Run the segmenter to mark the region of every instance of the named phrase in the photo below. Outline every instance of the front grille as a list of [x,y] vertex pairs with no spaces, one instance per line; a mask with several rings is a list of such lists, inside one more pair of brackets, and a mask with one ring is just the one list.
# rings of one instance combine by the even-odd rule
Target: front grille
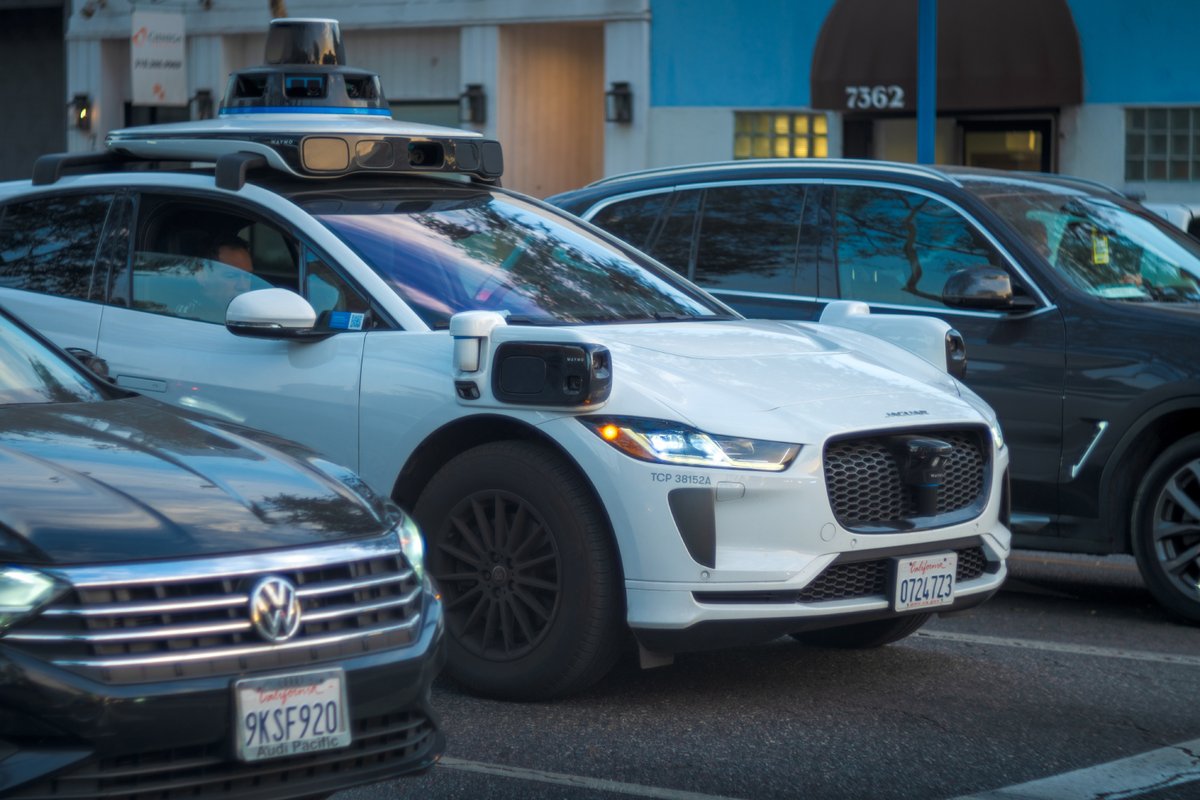
[[61,800],[65,798],[94,798],[105,800],[175,800],[216,797],[229,798],[297,797],[392,777],[405,771],[427,767],[436,756],[439,737],[432,721],[421,712],[406,712],[359,720],[352,725],[352,744],[347,748],[276,760],[246,763],[230,759],[227,742],[112,758],[90,759],[54,777],[6,795],[23,800]]
[[944,482],[938,492],[935,516],[922,518],[918,515],[915,489],[902,481],[900,464],[895,452],[900,439],[894,435],[835,440],[825,446],[824,471],[828,496],[835,517],[845,529],[861,532],[928,529],[966,521],[981,513],[985,501],[988,455],[982,434],[974,431],[922,431],[921,436],[942,440],[953,446],[946,465]]
[[[422,585],[400,552],[394,533],[372,541],[232,557],[64,570],[58,573],[74,587],[38,616],[7,633],[5,642],[34,656],[105,683],[126,684],[235,674],[307,665],[400,646],[413,642],[420,619]],[[249,592],[254,583],[266,575],[284,576],[296,586],[302,609],[301,626],[293,637],[281,643],[268,643],[255,632],[249,619]]]
[[[734,592],[705,592],[693,594],[697,601],[711,604],[736,603],[817,603],[829,601],[885,596],[891,568],[890,558],[830,565],[807,586],[799,591]],[[956,584],[977,578],[987,571],[987,559],[981,546],[957,550]]]

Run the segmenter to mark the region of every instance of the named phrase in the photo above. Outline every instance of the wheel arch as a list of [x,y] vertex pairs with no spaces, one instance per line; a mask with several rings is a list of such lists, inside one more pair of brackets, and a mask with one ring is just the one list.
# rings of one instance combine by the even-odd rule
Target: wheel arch
[[393,487],[392,498],[403,508],[410,510],[414,508],[421,493],[433,475],[455,456],[474,447],[495,442],[514,440],[533,442],[549,448],[561,457],[576,473],[584,485],[604,521],[608,538],[617,557],[617,565],[624,584],[624,565],[619,542],[615,534],[611,517],[593,482],[575,458],[554,439],[535,426],[501,414],[484,414],[455,420],[432,432],[411,454],[402,468]]
[[1200,432],[1200,395],[1180,397],[1163,402],[1144,412],[1126,431],[1107,458],[1101,477],[1102,496],[1107,499],[1104,511],[1105,524],[1111,535],[1115,552],[1132,553],[1130,524],[1134,495],[1141,482],[1141,478],[1154,460],[1174,440]]

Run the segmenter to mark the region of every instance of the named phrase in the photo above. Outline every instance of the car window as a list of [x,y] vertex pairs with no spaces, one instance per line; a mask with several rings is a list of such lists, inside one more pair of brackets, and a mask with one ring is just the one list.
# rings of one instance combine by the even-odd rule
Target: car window
[[889,188],[862,186],[837,187],[835,205],[835,253],[839,298],[850,300],[927,307],[943,307],[942,291],[948,276],[966,268],[989,265],[1003,269],[1003,258],[965,217],[945,203],[926,195]]
[[804,186],[796,184],[753,184],[708,188],[704,195],[693,280],[706,288],[789,294],[796,290],[797,261],[806,192]]
[[671,196],[671,192],[667,191],[624,200],[607,205],[594,215],[592,222],[638,249],[646,250],[655,224],[666,207]]
[[227,306],[238,294],[257,289],[271,288],[272,284],[243,269],[214,260],[163,253],[140,251],[134,257],[132,280],[132,308],[147,312],[224,325]]
[[304,207],[345,242],[400,295],[431,328],[445,328],[453,314],[465,310],[495,310],[508,316],[510,322],[530,324],[590,323],[723,317],[725,310],[666,271],[634,259],[563,217],[510,195],[470,190],[456,197],[445,192],[426,198],[395,199],[394,195],[372,199],[365,193],[358,198],[313,198],[303,202]]
[[673,203],[658,233],[647,252],[659,261],[684,276],[691,277],[692,249],[697,214],[700,204],[701,190],[684,190],[676,193]]
[[306,249],[282,228],[237,207],[144,194],[140,201],[130,268],[116,274],[110,294],[112,302],[153,313],[223,325],[225,311],[233,297],[247,290],[276,288],[293,290],[309,299],[318,314],[340,311],[366,312],[367,302],[327,265],[302,253]]
[[[351,314],[365,314],[369,308],[369,303],[358,290],[351,285],[328,264],[309,248],[305,248],[305,261],[303,293],[318,315],[318,319],[330,319],[335,312],[345,312]],[[357,329],[362,326],[340,325],[334,320],[333,327],[350,327]]]
[[0,215],[0,286],[86,300],[90,297],[93,274],[97,251],[112,195],[63,195],[7,204]]
[[992,181],[965,181],[967,188],[977,194],[1021,235],[1030,242],[1056,272],[1087,293],[1100,298],[1123,301],[1200,302],[1200,242],[1142,208],[1115,198],[1072,189]]
[[97,288],[97,299],[102,300],[101,293],[106,294],[109,303],[128,307],[129,303],[129,280],[121,280],[121,276],[128,274],[135,209],[133,199],[129,194],[120,194],[114,200],[109,213],[97,258],[96,281],[105,288]]

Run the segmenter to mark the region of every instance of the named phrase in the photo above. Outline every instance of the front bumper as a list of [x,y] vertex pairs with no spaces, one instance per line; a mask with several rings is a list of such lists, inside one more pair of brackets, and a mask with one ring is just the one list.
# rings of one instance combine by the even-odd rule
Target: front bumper
[[[430,703],[430,687],[444,661],[442,612],[439,603],[426,601],[419,635],[407,646],[312,666],[344,668],[353,740],[349,747],[300,756],[245,763],[234,758],[232,683],[244,675],[120,685],[105,684],[41,661],[15,648],[0,645],[0,794],[7,798],[205,797],[212,795],[259,800],[319,795],[432,768],[445,748],[444,734]],[[255,671],[253,677],[269,677],[274,671]],[[307,671],[281,667],[276,674]]]
[[999,590],[1007,575],[1007,564],[983,538],[975,537],[936,544],[885,549],[834,559],[817,578],[802,589],[775,588],[694,587],[690,588],[627,586],[631,626],[640,644],[648,650],[664,653],[677,653],[764,642],[789,634],[874,621],[918,612],[897,612],[892,610],[886,573],[891,558],[954,551],[960,554],[959,575],[964,575],[963,555],[978,564],[967,573],[970,577],[957,581],[954,603],[930,609],[939,613],[960,611],[982,604]]

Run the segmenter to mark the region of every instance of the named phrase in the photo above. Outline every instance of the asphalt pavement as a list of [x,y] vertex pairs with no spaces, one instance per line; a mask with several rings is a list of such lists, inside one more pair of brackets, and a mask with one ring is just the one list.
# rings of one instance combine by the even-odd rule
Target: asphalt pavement
[[1200,799],[1200,627],[1179,623],[1159,608],[1144,589],[1131,559],[1018,551],[1010,561],[1011,575],[1003,591],[979,609],[936,618],[910,639],[872,651],[845,651],[802,646],[786,638],[759,646],[680,656],[672,666],[642,672],[631,649],[611,676],[584,694],[553,703],[506,703],[473,698],[445,679],[435,687],[435,705],[442,715],[449,743],[444,762],[427,775],[340,793],[337,800],[377,798],[663,798],[667,800],[713,800],[717,798],[910,798],[928,800],[974,797],[1001,800],[1076,798]]

